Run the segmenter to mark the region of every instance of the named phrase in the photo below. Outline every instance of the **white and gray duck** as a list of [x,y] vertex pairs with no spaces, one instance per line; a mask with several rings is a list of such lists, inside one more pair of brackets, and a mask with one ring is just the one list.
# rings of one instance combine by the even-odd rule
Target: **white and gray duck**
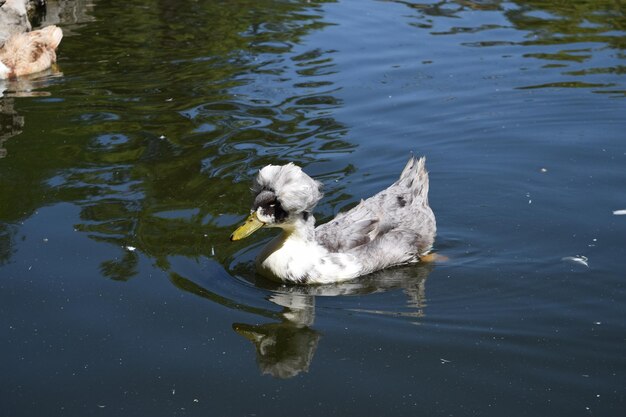
[[428,202],[429,179],[425,166],[425,158],[416,159],[411,157],[397,181],[384,190],[365,200],[347,212],[338,214],[333,220],[316,227],[312,211],[322,197],[321,183],[313,179],[292,163],[283,166],[269,165],[261,169],[253,182],[254,201],[249,218],[230,235],[233,241],[245,238],[261,227],[282,228],[281,233],[265,246],[256,258],[256,269],[263,276],[274,281],[301,284],[328,284],[346,281],[389,267],[433,259],[432,248],[436,232],[436,220]]

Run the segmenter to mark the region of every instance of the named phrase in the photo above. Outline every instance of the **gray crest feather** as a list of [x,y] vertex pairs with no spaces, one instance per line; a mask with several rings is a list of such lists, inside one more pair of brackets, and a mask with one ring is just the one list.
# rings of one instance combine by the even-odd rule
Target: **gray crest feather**
[[313,179],[303,172],[301,168],[292,163],[283,166],[271,165],[266,166],[260,170],[253,183],[253,191],[257,194],[264,190],[268,190],[275,193],[282,206],[286,211],[298,213],[312,210],[323,195],[320,190],[321,188],[321,183]]

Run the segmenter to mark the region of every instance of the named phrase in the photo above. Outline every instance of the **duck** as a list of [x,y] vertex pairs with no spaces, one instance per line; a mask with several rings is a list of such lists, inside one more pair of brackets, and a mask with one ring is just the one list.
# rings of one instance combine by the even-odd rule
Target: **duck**
[[292,163],[284,165],[268,165],[259,170],[253,182],[254,201],[247,220],[230,235],[231,241],[238,241],[249,236],[260,228],[277,228],[282,231],[262,248],[255,260],[256,271],[262,276],[270,280],[286,284],[302,284],[307,285],[340,283],[390,267],[433,260],[431,254],[436,233],[436,219],[428,201],[429,179],[425,164],[425,157],[417,158],[412,156],[405,165],[398,180],[385,189],[364,200],[348,211],[337,214],[332,220],[316,227],[312,211],[323,196],[321,189],[322,184],[308,175],[298,166]]
[[62,29],[54,25],[51,25],[41,29],[29,32],[15,34],[8,38],[0,50],[0,79],[14,78],[48,69],[52,64],[56,62],[56,50],[61,41],[63,34]]

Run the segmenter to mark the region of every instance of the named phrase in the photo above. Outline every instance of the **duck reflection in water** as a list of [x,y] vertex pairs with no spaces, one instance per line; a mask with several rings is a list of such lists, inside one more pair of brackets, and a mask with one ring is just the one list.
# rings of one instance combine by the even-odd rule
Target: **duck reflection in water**
[[268,374],[274,377],[286,379],[308,371],[321,337],[321,333],[312,328],[315,318],[315,297],[350,296],[359,296],[401,289],[407,295],[407,305],[400,311],[365,310],[361,308],[347,309],[355,312],[398,316],[418,319],[424,315],[425,301],[425,281],[434,266],[428,263],[378,272],[354,281],[340,284],[306,287],[302,286],[280,286],[269,281],[257,282],[257,286],[263,286],[275,292],[268,299],[283,308],[280,314],[282,320],[278,323],[254,324],[234,323],[233,330],[253,343],[256,349],[257,362],[262,374]]
[[[7,156],[7,151],[3,146],[6,141],[22,132],[24,125],[24,117],[18,114],[14,107],[14,103],[13,99],[5,98],[0,98],[0,159]],[[0,85],[0,89],[4,91],[3,86]]]
[[304,371],[308,371],[320,338],[320,333],[310,328],[313,323],[315,315],[314,296],[300,294],[276,293],[270,296],[269,300],[285,308],[281,313],[283,320],[278,323],[270,323],[258,325],[239,323],[233,324],[233,329],[239,334],[251,341],[256,346],[257,361],[262,374],[269,374],[275,377],[284,379],[293,377]]
[[34,76],[26,76],[18,79],[6,80],[0,79],[0,159],[6,157],[8,153],[4,145],[10,139],[22,133],[26,119],[15,110],[15,99],[25,97],[45,97],[50,96],[50,92],[43,90],[50,86],[55,80],[63,75],[57,68],[51,68]]

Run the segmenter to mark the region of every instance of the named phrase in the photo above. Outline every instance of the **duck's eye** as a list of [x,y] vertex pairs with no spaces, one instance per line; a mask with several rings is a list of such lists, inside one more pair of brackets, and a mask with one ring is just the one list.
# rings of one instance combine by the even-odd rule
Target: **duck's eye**
[[274,201],[268,204],[261,206],[264,215],[274,217],[275,221],[279,223],[283,221],[288,217],[288,213],[285,212],[278,200],[274,200]]

